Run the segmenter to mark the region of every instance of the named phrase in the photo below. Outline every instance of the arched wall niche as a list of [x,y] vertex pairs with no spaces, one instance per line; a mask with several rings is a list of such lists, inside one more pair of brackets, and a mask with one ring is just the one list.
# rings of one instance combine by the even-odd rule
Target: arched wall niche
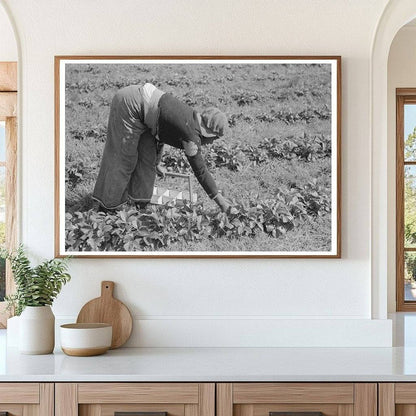
[[389,167],[388,136],[388,60],[390,48],[395,36],[400,29],[416,17],[416,3],[412,0],[392,0],[387,5],[381,17],[375,33],[371,54],[371,95],[370,99],[371,135],[372,150],[371,155],[371,169],[372,175],[371,190],[372,194],[371,215],[371,252],[372,284],[372,319],[386,319],[388,310],[388,283],[391,279],[389,266],[393,256],[391,240],[391,231],[388,226],[394,218],[395,210],[391,208],[391,197],[388,184]]

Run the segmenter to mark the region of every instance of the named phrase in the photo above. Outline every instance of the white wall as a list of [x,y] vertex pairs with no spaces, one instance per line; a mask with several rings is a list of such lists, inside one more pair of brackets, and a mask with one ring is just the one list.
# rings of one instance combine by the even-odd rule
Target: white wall
[[396,276],[395,250],[396,250],[395,240],[396,240],[395,234],[396,230],[395,223],[396,218],[395,213],[395,205],[396,149],[396,88],[416,87],[416,25],[411,26],[404,26],[396,35],[391,45],[388,63],[388,158],[387,162],[388,174],[388,186],[389,200],[388,210],[389,214],[388,241],[388,304],[389,312],[395,312]]
[[18,61],[18,54],[16,41],[14,33],[11,24],[10,20],[4,8],[0,6],[0,61]]
[[[22,93],[21,118],[23,122],[21,130],[22,156],[21,172],[22,240],[37,257],[53,257],[54,233],[54,125],[53,56],[68,54],[76,55],[229,54],[312,55],[341,55],[343,59],[342,232],[343,259],[337,260],[299,260],[279,259],[265,260],[73,259],[71,270],[73,279],[55,303],[54,311],[60,318],[72,320],[84,302],[98,295],[100,280],[114,280],[118,285],[117,295],[129,306],[138,323],[132,345],[347,345],[388,345],[391,339],[391,328],[388,321],[371,321],[370,200],[370,89],[369,68],[372,37],[387,0],[315,0],[258,0],[218,0],[191,2],[184,0],[163,0],[158,2],[97,0],[40,0],[32,3],[22,0],[0,0],[9,7],[20,36],[22,53],[21,89]],[[252,337],[240,337],[249,330]]]

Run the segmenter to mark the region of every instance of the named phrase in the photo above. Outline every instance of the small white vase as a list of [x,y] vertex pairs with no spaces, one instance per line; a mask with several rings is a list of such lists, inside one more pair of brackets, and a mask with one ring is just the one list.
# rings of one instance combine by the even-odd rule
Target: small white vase
[[18,316],[13,316],[15,317],[8,318],[7,323],[7,346],[10,347],[18,347],[19,343],[19,323],[20,317]]
[[55,318],[50,306],[27,306],[25,308],[20,316],[19,323],[19,351],[23,354],[48,354],[53,352],[55,339],[54,328],[55,330]]

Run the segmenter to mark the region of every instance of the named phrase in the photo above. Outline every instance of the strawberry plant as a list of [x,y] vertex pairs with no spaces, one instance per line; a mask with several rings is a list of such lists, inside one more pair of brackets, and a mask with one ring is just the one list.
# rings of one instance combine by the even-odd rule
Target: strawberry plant
[[260,97],[258,93],[257,92],[243,91],[242,90],[232,95],[232,98],[236,101],[239,106],[243,106],[251,104],[255,101],[258,101]]
[[[301,137],[273,138],[266,138],[256,147],[250,145],[238,146],[231,146],[220,143],[215,143],[204,149],[205,157],[207,165],[210,169],[221,168],[227,168],[232,171],[240,171],[249,161],[256,165],[262,164],[272,159],[283,159],[287,160],[296,159],[310,162],[321,158],[330,157],[331,153],[331,139],[327,136],[312,136],[305,135]],[[162,162],[168,170],[183,173],[189,173],[190,168],[185,155],[179,149],[175,149],[163,155]]]
[[276,111],[272,109],[270,113],[263,112],[256,115],[256,119],[260,121],[265,122],[271,123],[277,121],[281,121],[288,125],[293,124],[300,122],[310,123],[316,119],[321,120],[326,119],[330,119],[331,115],[331,112],[325,108],[321,110],[315,110],[309,109],[301,111],[296,113],[291,111]]
[[309,216],[324,215],[330,212],[330,202],[315,181],[302,188],[281,189],[273,200],[250,200],[244,203],[235,202],[228,213],[204,209],[202,204],[191,207],[188,203],[177,207],[174,202],[163,206],[150,206],[141,210],[131,206],[113,213],[105,213],[92,211],[66,213],[66,243],[68,251],[145,251],[162,249],[178,241],[191,242],[205,239],[250,237],[254,238],[259,233],[265,233],[271,237],[276,238],[297,226]]

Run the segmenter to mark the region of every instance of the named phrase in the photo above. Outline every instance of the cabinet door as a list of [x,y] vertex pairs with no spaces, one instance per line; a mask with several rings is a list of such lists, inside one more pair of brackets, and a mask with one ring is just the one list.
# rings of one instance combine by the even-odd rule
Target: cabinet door
[[50,383],[0,383],[0,415],[15,416],[54,416],[54,385]]
[[416,416],[416,383],[379,383],[379,409],[380,416]]
[[217,416],[377,416],[377,385],[373,383],[219,383],[217,387]]
[[56,416],[123,416],[123,413],[128,413],[132,416],[136,413],[140,416],[215,416],[215,384],[211,383],[79,383],[75,384],[65,383],[58,383],[55,387],[55,402]]

